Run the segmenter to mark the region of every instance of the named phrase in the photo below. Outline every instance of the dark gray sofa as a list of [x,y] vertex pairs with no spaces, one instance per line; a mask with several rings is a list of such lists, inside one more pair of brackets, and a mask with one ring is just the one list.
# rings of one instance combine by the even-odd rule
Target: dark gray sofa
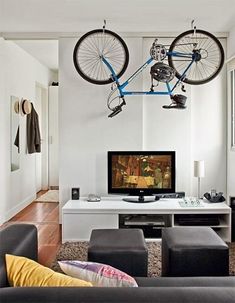
[[3,303],[51,303],[104,302],[139,302],[174,303],[196,302],[209,303],[235,303],[235,277],[216,277],[172,278],[163,277],[155,278],[136,278],[139,288],[99,288],[95,287],[89,288],[63,287],[10,287],[7,280],[5,265],[5,254],[8,253],[27,257],[37,261],[37,230],[34,225],[24,224],[16,224],[6,227],[0,231],[0,302]]

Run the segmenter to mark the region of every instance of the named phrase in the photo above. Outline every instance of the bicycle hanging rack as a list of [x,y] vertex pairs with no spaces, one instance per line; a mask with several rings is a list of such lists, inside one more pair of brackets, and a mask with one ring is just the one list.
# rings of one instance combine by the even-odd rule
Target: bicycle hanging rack
[[[187,96],[180,94],[175,94],[176,87],[181,86],[182,92],[186,92],[184,84],[197,85],[207,83],[216,77],[222,68],[224,61],[224,53],[222,45],[217,38],[210,33],[202,30],[198,30],[194,24],[194,19],[191,23],[191,30],[182,33],[174,39],[167,50],[165,45],[158,43],[158,39],[155,39],[150,49],[150,58],[141,66],[124,82],[120,84],[119,79],[125,72],[129,62],[129,52],[125,42],[120,36],[113,32],[106,29],[106,20],[104,20],[104,24],[102,28],[91,31],[82,36],[75,45],[73,56],[75,68],[82,78],[91,83],[100,85],[107,84],[111,84],[111,91],[108,97],[107,105],[111,112],[108,117],[114,117],[122,111],[122,107],[126,105],[125,96],[146,95],[165,95],[170,97],[171,103],[162,107],[166,109],[185,109]],[[127,86],[141,73],[148,67],[150,67],[150,75],[151,83],[149,91],[130,91],[126,90]],[[166,90],[155,90],[158,86],[160,82],[165,84]],[[177,80],[171,85],[173,78]],[[167,59],[169,64],[164,63]]]

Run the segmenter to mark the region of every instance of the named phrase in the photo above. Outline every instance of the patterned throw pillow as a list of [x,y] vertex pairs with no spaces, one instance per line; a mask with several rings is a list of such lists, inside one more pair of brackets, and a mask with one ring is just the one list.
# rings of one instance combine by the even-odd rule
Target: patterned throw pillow
[[59,264],[63,272],[70,276],[84,280],[92,283],[93,286],[104,287],[138,287],[138,286],[134,278],[123,272],[111,266],[99,263],[79,261],[77,260],[69,260],[67,261],[58,261]]

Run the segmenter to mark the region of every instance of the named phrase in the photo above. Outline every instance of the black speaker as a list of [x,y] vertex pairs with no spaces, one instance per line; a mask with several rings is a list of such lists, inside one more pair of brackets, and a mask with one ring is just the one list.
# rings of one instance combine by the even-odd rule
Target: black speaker
[[72,188],[71,194],[72,200],[79,200],[80,194],[80,188]]

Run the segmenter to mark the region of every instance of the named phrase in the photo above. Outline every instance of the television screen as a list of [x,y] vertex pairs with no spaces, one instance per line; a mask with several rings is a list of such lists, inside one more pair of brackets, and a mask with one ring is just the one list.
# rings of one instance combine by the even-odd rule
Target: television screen
[[120,193],[132,195],[143,195],[163,193],[170,193],[175,192],[175,152],[169,151],[144,151],[136,152],[138,151],[130,152],[110,151],[108,154],[108,193]]

